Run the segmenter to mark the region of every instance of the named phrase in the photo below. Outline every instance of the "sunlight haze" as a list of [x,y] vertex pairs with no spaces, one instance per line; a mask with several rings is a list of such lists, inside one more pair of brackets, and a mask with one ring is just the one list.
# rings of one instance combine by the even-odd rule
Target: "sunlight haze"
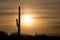
[[18,10],[19,4],[21,6],[21,33],[24,34],[29,34],[30,35],[41,34],[39,35],[43,34],[55,36],[60,36],[60,0],[22,0],[21,3],[18,3],[21,1],[19,0],[0,0],[0,31],[4,31],[8,33],[9,34],[14,32],[18,32],[17,31],[16,19],[18,18]]

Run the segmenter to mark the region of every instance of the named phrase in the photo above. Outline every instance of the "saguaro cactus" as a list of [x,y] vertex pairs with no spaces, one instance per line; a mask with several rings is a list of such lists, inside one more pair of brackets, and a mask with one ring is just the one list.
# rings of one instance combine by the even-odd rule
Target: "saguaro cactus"
[[20,5],[19,8],[18,19],[16,19],[16,23],[18,28],[18,36],[20,36]]

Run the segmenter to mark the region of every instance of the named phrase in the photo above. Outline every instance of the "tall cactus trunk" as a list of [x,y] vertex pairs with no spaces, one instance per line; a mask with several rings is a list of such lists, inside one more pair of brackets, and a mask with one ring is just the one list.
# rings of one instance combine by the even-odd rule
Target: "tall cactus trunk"
[[19,15],[18,13],[19,17],[18,15],[19,24],[18,31],[18,35],[20,35],[20,5],[19,7]]
[[18,35],[20,38],[20,7],[19,5],[19,10],[18,19],[16,19],[16,23],[18,28]]

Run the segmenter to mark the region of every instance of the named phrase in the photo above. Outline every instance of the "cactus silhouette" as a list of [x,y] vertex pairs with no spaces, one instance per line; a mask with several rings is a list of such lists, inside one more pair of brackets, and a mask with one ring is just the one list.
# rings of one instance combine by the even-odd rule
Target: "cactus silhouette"
[[19,27],[18,20],[17,18],[16,21],[17,27]]
[[[16,23],[18,30],[18,37],[21,37],[20,36],[20,5],[19,8],[18,19],[16,19]],[[20,39],[21,38],[19,38],[19,39]]]

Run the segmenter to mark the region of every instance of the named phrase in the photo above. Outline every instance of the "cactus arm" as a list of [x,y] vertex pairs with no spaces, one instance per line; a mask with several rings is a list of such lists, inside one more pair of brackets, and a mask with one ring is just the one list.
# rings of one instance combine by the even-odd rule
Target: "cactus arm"
[[19,27],[18,20],[19,19],[16,19],[16,23],[17,27]]

